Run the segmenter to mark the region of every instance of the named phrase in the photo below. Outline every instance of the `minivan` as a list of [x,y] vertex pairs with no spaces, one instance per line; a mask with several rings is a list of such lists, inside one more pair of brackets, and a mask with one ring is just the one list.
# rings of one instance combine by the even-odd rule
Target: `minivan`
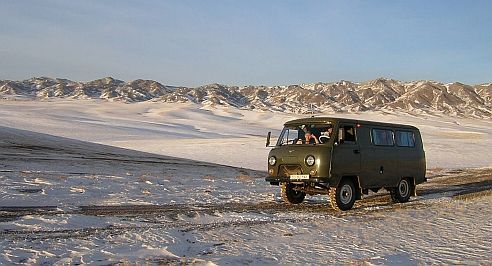
[[[311,117],[286,122],[278,140],[269,153],[268,160],[268,175],[265,179],[272,185],[280,186],[282,199],[287,203],[296,204],[302,203],[306,195],[324,194],[329,196],[331,206],[336,210],[348,210],[352,208],[356,200],[360,199],[370,191],[377,192],[382,188],[388,190],[393,201],[400,203],[407,202],[412,195],[416,195],[416,185],[425,182],[426,162],[421,135],[418,128],[408,125],[326,117]],[[267,147],[270,147],[271,131],[267,136]]]

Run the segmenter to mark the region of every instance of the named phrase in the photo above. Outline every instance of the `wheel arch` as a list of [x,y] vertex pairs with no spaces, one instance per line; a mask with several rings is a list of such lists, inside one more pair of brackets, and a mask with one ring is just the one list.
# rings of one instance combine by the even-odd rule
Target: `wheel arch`
[[356,189],[356,199],[361,199],[362,195],[362,189],[360,185],[360,180],[359,176],[355,175],[344,175],[337,178],[335,178],[331,180],[329,186],[332,187],[337,187],[342,180],[348,179],[352,181]]
[[410,195],[415,196],[417,196],[416,191],[416,178],[411,176],[404,176],[406,177],[402,177],[399,181],[398,179],[398,183],[400,180],[405,178],[409,180],[411,185],[411,188]]
[[[417,196],[416,193],[416,178],[412,176],[404,176],[397,179],[395,184],[389,187],[389,188],[393,187],[396,188],[400,182],[400,181],[404,179],[408,179],[410,182],[411,188],[410,195],[413,196]],[[385,188],[389,189],[386,187],[385,187]]]

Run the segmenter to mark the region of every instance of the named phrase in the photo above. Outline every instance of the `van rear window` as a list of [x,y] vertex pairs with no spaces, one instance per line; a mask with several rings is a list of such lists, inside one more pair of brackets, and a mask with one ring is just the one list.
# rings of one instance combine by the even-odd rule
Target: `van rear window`
[[414,133],[410,131],[401,131],[397,130],[396,133],[396,142],[397,146],[402,147],[415,147],[415,140]]
[[394,139],[393,132],[392,130],[380,129],[372,129],[371,134],[372,139],[372,143],[377,146],[393,146],[394,144]]

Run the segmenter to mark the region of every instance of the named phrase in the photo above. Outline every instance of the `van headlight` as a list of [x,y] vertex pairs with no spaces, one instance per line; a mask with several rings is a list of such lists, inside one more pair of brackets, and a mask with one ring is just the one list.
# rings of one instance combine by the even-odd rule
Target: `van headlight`
[[268,161],[269,165],[274,166],[276,163],[276,158],[273,156],[271,156]]
[[315,157],[311,155],[310,155],[306,157],[305,161],[308,166],[313,166],[315,163]]

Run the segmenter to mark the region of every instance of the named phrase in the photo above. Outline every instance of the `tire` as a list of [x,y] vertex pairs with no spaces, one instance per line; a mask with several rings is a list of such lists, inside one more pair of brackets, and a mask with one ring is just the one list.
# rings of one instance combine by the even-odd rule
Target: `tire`
[[357,194],[355,186],[352,180],[344,178],[339,184],[336,188],[330,188],[329,194],[330,200],[330,204],[333,209],[339,211],[343,211],[350,210],[353,206],[357,198]]
[[306,195],[306,193],[301,191],[297,191],[293,189],[295,185],[290,183],[282,183],[281,186],[281,196],[284,202],[288,203],[289,204],[298,204],[302,203]]
[[390,189],[390,193],[392,201],[396,203],[403,203],[408,202],[411,196],[413,189],[413,185],[410,179],[408,178],[402,178],[399,182],[396,188],[394,188]]

